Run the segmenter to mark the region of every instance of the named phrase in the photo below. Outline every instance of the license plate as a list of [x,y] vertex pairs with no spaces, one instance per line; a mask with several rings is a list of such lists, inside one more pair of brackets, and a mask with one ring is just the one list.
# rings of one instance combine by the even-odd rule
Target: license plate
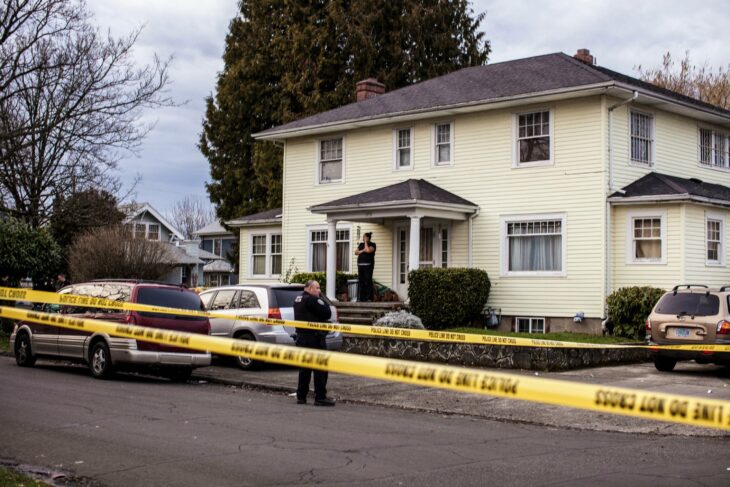
[[674,327],[668,327],[667,330],[667,338],[671,338],[693,340],[702,340],[701,336],[694,333],[692,328]]

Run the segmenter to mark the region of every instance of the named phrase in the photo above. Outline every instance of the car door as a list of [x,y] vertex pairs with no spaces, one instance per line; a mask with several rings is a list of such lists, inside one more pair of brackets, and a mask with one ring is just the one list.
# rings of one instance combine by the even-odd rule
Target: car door
[[[32,333],[32,342],[31,347],[35,354],[44,355],[58,355],[58,339],[59,327],[33,322],[26,322]],[[33,305],[33,309],[39,311],[51,314],[59,314],[62,306],[54,304]]]
[[230,318],[210,317],[211,331],[211,335],[216,336],[231,336],[231,332],[235,323],[237,312],[238,298],[239,294],[238,289],[224,289],[218,290],[216,294],[209,302],[208,310],[217,314],[217,315],[230,316]]
[[[58,327],[58,355],[64,357],[75,359],[83,359],[83,346],[86,339],[92,333],[88,331],[78,329]],[[86,319],[93,319],[96,314],[96,309],[87,307],[63,306],[60,313]],[[86,296],[95,296],[99,294],[98,289],[102,284],[90,283],[86,284],[73,285],[71,288],[67,288],[71,294]]]

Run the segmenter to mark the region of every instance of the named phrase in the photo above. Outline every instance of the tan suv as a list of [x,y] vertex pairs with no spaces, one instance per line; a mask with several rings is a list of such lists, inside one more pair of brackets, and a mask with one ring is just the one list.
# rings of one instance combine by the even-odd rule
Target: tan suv
[[[714,344],[730,345],[730,286],[725,286],[719,289],[711,289],[704,285],[682,285],[675,287],[660,298],[646,322],[646,337],[649,345],[691,345]],[[655,367],[660,371],[668,372],[673,370],[679,360],[694,360],[698,363],[713,363],[723,365],[730,365],[730,353],[724,352],[682,350],[668,350],[659,348],[652,350]]]
[[[193,350],[157,344],[147,341],[110,336],[104,333],[95,333],[31,322],[18,322],[10,338],[10,344],[14,352],[17,364],[21,366],[32,366],[38,358],[65,359],[87,363],[93,378],[109,378],[118,370],[144,369],[168,377],[174,381],[187,381],[194,368],[210,365],[212,355]],[[205,309],[199,296],[194,292],[179,286],[152,282],[121,280],[100,280],[64,287],[59,293],[106,298],[111,300],[200,311]],[[100,309],[54,305],[42,305],[41,311],[136,325],[193,333],[210,334],[210,323],[207,317],[176,315],[149,312],[123,311],[116,309]]]

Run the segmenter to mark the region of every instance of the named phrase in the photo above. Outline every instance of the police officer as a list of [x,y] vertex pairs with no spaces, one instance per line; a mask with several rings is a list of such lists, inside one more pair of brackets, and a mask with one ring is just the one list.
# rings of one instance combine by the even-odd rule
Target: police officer
[[[294,317],[296,321],[319,322],[327,322],[331,316],[331,310],[328,304],[321,299],[321,292],[319,283],[315,280],[309,280],[306,284],[303,293],[295,298],[294,305]],[[335,406],[335,401],[326,396],[326,388],[328,373],[324,371],[301,368],[299,374],[297,393],[297,404],[306,404],[312,372],[314,376],[315,398],[314,404],[318,406]],[[296,346],[318,349],[326,349],[326,331],[296,328]]]

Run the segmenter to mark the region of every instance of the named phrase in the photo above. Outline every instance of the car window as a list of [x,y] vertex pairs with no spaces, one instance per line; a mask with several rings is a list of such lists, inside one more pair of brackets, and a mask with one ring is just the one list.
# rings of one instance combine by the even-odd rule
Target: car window
[[[155,287],[140,287],[137,294],[137,302],[143,304],[200,311],[204,310],[202,302],[200,298],[196,293],[179,288]],[[162,318],[171,318],[173,315],[162,313],[140,312],[140,315],[144,316]],[[198,317],[181,315],[179,318],[189,320],[206,320],[206,317]]]
[[234,298],[236,294],[236,290],[220,290],[217,294],[211,303],[208,309],[212,311],[219,310],[226,310],[235,307]]
[[253,291],[246,290],[241,291],[239,307],[243,309],[258,308],[260,307],[260,305],[256,295]]
[[660,314],[675,315],[706,316],[712,316],[718,314],[719,310],[719,297],[713,294],[703,293],[679,293],[675,294],[666,294],[659,302],[655,311]]
[[[303,288],[293,287],[288,287],[286,288],[274,288],[272,289],[277,307],[282,308],[286,308],[293,307],[294,299],[303,293]],[[332,305],[328,298],[322,293],[320,297],[327,305]]]
[[200,294],[200,296],[201,300],[206,309],[209,309],[210,303],[213,297],[215,296],[216,292],[208,292],[210,293],[206,293]]
[[[126,302],[130,301],[131,291],[131,285],[123,283],[86,283],[74,285],[72,287],[64,289],[64,293],[106,299],[114,301]],[[68,306],[64,306],[64,313],[83,313],[87,312],[100,313],[116,313],[120,310],[112,308],[96,308]]]

